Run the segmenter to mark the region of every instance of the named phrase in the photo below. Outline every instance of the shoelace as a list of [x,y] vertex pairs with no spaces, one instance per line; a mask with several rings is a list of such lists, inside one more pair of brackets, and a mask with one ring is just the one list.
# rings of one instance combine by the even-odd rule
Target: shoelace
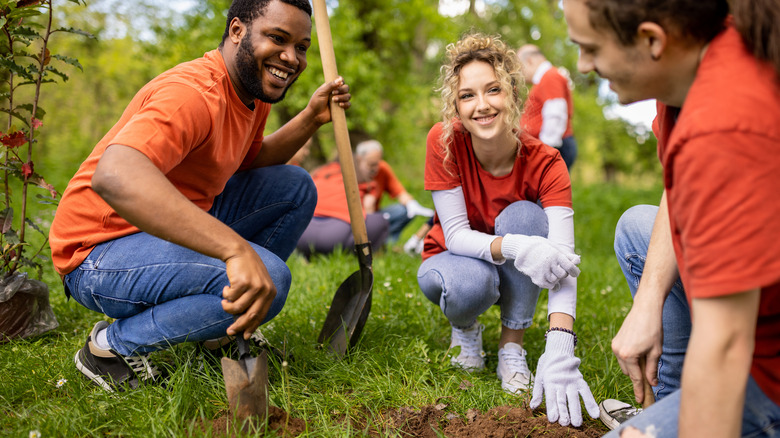
[[136,356],[126,356],[125,359],[128,364],[141,380],[154,380],[162,374],[157,367],[150,361],[146,355],[138,355]]
[[531,373],[527,363],[525,353],[521,351],[503,349],[501,352],[501,358],[506,365],[506,368],[510,370],[513,374],[518,373],[526,375]]
[[483,356],[486,354],[482,351],[481,338],[481,334],[484,329],[483,325],[479,324],[477,328],[469,330],[454,329],[453,331],[455,339],[455,345],[461,345],[461,355],[470,356]]

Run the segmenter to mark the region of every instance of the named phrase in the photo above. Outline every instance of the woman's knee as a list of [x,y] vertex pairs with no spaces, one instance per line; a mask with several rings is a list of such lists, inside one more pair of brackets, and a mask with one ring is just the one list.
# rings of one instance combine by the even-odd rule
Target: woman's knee
[[496,217],[495,224],[496,235],[517,234],[534,235],[547,237],[548,233],[548,221],[547,216],[542,208],[538,204],[525,200],[514,202],[508,206]]
[[[483,307],[486,302],[488,307],[497,301],[499,297],[498,286],[499,281],[496,268],[484,261],[465,257],[448,257],[442,253],[427,260],[422,264],[418,272],[418,282],[425,296],[435,304],[440,305],[448,318],[477,307]],[[468,262],[468,266],[465,266],[460,262]],[[434,259],[441,256],[439,260]]]

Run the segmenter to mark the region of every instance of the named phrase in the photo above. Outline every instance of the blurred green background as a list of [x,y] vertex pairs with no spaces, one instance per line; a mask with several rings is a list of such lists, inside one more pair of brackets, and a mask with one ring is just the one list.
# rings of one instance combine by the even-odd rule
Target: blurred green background
[[[528,42],[537,44],[553,64],[569,71],[574,89],[575,133],[579,143],[579,158],[571,173],[575,184],[608,183],[650,186],[657,182],[661,172],[655,154],[655,140],[642,125],[635,126],[621,119],[606,119],[602,109],[615,103],[598,91],[602,83],[595,75],[581,75],[576,71],[577,49],[567,38],[566,27],[558,0],[438,0],[328,0],[338,70],[351,86],[353,107],[347,112],[350,130],[360,130],[380,140],[386,148],[385,156],[412,194],[421,194],[426,133],[438,119],[437,80],[445,46],[471,29],[500,36],[514,48]],[[61,191],[92,148],[117,119],[136,91],[162,71],[217,47],[223,34],[229,0],[140,0],[136,1],[90,0],[86,7],[63,1],[54,3],[57,25],[82,29],[96,35],[96,40],[69,34],[56,34],[51,42],[52,51],[77,58],[85,71],[71,69],[68,83],[44,85],[41,106],[49,112],[40,134],[40,156],[34,158],[37,170]],[[269,125],[269,133],[301,110],[323,79],[317,39],[315,31],[306,70],[281,103],[274,105]],[[336,149],[330,128],[318,131],[308,168],[333,158]]]

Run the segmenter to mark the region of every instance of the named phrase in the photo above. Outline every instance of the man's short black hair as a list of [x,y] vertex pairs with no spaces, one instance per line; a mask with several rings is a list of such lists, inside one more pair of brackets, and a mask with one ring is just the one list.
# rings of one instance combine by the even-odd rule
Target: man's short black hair
[[228,12],[225,29],[220,47],[223,45],[229,34],[229,27],[232,20],[237,17],[240,21],[246,25],[250,24],[259,16],[264,15],[266,8],[271,1],[279,1],[296,7],[307,13],[311,17],[312,13],[312,9],[308,0],[234,0],[231,5]]

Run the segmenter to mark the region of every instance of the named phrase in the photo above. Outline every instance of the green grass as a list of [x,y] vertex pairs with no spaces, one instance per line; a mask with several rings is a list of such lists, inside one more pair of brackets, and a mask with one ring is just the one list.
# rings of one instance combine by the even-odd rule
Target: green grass
[[[273,359],[270,364],[270,403],[307,422],[307,437],[368,436],[368,429],[388,436],[385,412],[404,406],[418,407],[446,401],[452,411],[463,414],[472,407],[484,412],[494,406],[523,404],[528,400],[504,393],[495,374],[499,329],[498,308],[492,308],[479,319],[485,325],[484,344],[487,355],[487,371],[468,374],[448,366],[449,327],[439,308],[426,300],[417,287],[416,272],[421,260],[402,253],[399,245],[374,257],[374,302],[360,342],[347,358],[338,362],[315,343],[329,305],[339,284],[358,268],[354,255],[315,257],[309,264],[295,254],[288,263],[295,279],[284,311],[261,330],[274,345],[288,349],[294,356],[285,369]],[[26,437],[34,429],[44,437],[101,436],[216,436],[209,424],[228,413],[220,367],[199,365],[192,345],[184,344],[155,356],[173,367],[170,389],[149,386],[124,394],[109,394],[88,382],[73,366],[73,354],[81,347],[91,327],[101,316],[65,299],[58,277],[48,267],[43,278],[51,286],[51,301],[61,326],[54,331],[34,339],[14,341],[0,346],[0,436]],[[580,341],[576,353],[582,360],[581,369],[597,400],[609,398],[633,399],[629,380],[622,375],[609,345],[630,305],[630,296],[614,257],[612,247],[614,227],[622,211],[637,203],[657,203],[661,188],[633,189],[602,185],[578,186],[574,192],[577,250],[582,256],[576,329]],[[544,347],[546,294],[539,301],[535,322],[525,336],[532,371]],[[56,382],[64,378],[68,381],[58,389]],[[463,380],[474,385],[461,390]]]

